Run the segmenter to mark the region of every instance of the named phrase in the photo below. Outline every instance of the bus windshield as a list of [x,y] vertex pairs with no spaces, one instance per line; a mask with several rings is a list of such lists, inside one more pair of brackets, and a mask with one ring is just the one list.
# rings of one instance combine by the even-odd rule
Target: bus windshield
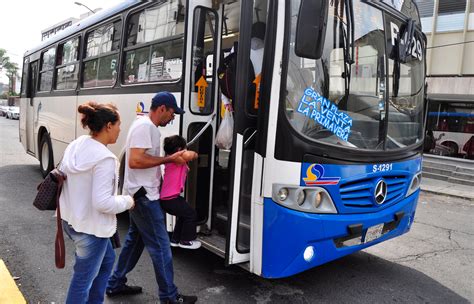
[[[396,48],[388,45],[392,43],[398,44],[397,38],[390,40],[390,33],[396,35],[404,25],[397,19],[384,17],[382,10],[361,1],[353,1],[353,19],[347,16],[346,1],[330,1],[324,48],[321,59],[314,60],[297,56],[294,51],[297,21],[301,0],[293,0],[291,10],[291,26],[288,42],[288,63],[286,81],[285,109],[286,116],[293,128],[310,140],[361,150],[380,150],[399,149],[421,141],[422,137],[422,112],[424,88],[424,66],[421,47],[413,49],[413,54],[417,57],[400,63],[397,56],[389,52]],[[346,38],[354,33],[350,40]]]

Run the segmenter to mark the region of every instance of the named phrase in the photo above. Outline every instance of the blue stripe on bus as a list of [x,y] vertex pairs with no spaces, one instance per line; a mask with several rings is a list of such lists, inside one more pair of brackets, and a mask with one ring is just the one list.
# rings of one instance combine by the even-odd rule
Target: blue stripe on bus
[[429,111],[428,116],[450,117],[474,117],[474,113],[455,112],[430,112]]

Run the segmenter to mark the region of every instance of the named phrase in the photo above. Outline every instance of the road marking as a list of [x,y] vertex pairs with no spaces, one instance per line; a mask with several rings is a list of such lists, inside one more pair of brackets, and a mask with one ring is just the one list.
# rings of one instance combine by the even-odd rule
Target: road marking
[[0,258],[0,282],[3,282],[0,285],[0,304],[22,304],[26,302],[22,294],[15,283],[8,270],[4,262]]

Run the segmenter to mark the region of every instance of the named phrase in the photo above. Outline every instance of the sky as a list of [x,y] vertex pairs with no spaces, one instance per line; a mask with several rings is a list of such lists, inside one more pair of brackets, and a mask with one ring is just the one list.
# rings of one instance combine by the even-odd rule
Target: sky
[[[85,7],[74,4],[75,0],[43,0],[39,1],[31,0],[13,0],[11,1],[2,1],[1,7],[0,26],[0,48],[6,49],[11,60],[16,63],[21,67],[23,54],[30,49],[41,42],[41,31],[71,17],[79,19],[80,15],[89,12]],[[93,10],[100,8],[108,8],[124,1],[122,0],[103,0],[99,1],[85,0],[78,1]],[[8,80],[2,71],[0,74],[0,82],[8,83]]]

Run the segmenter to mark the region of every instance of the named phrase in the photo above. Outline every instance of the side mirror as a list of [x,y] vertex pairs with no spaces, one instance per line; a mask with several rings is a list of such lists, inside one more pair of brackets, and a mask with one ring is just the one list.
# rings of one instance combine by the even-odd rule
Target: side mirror
[[324,47],[328,15],[328,7],[329,5],[328,0],[302,0],[300,5],[296,29],[295,48],[295,54],[300,57],[315,59],[319,59],[321,58]]

